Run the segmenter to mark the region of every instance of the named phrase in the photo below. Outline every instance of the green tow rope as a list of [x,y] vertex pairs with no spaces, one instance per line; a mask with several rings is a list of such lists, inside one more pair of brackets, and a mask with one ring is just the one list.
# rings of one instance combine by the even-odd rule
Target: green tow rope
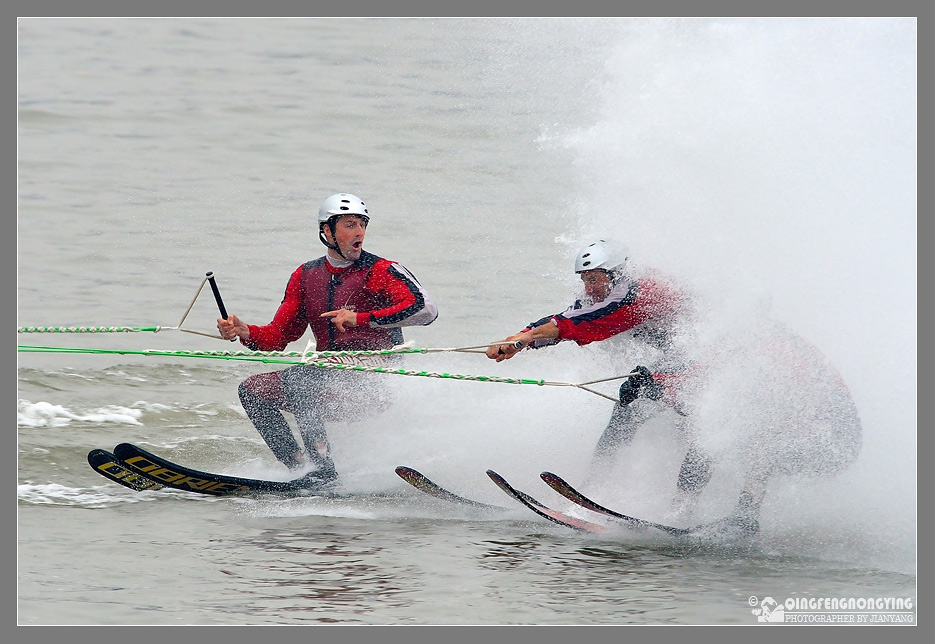
[[65,327],[50,327],[26,326],[17,328],[17,333],[119,333],[142,332],[157,332],[170,327],[153,326],[155,327],[134,327],[112,326],[87,326]]
[[[503,341],[498,343],[456,348],[414,348],[401,346],[386,350],[374,350],[299,352],[145,350],[95,349],[18,345],[18,352],[29,353],[67,353],[135,355],[165,357],[188,357],[248,361],[274,364],[307,365],[318,368],[348,371],[380,373],[482,382],[576,387],[618,403],[616,398],[590,388],[586,385],[629,377],[632,373],[578,384],[535,379],[453,374],[360,365],[360,357],[448,352],[483,353],[488,347],[514,343]],[[181,328],[206,283],[210,282],[221,316],[227,320],[227,313],[216,285],[213,272],[208,271],[202,280],[192,300],[176,327],[79,326],[67,327],[24,326],[17,329],[17,333],[111,333],[158,332],[165,330],[175,330],[220,339],[219,335]],[[359,363],[347,365],[347,361]]]
[[135,350],[113,349],[56,347],[29,345],[18,345],[18,352],[31,353],[82,353],[147,355],[235,359],[266,358],[302,358],[306,360],[293,364],[305,364],[310,360],[321,358],[350,358],[364,356],[385,356],[401,354],[422,354],[434,351],[444,351],[445,349],[398,347],[392,349],[374,350],[323,351],[303,353],[294,351],[288,352],[241,351],[225,350],[221,351],[185,350]]
[[[277,364],[304,365],[325,369],[348,371],[380,373],[448,379],[517,384],[530,384],[543,385],[564,383],[550,383],[541,379],[511,378],[491,376],[454,374],[379,367],[372,367],[334,362],[302,360],[299,352],[280,352],[276,353],[260,352],[228,351],[139,350],[111,349],[98,349],[18,345],[18,352],[29,353],[64,353],[138,355],[154,357],[185,357],[232,360]],[[309,357],[317,358],[386,355],[405,353],[423,353],[427,350],[410,348],[397,350],[350,351],[340,352],[317,352]]]
[[18,345],[18,353],[51,353],[136,355],[154,357],[176,357],[218,359],[254,362],[269,364],[304,365],[317,368],[343,371],[379,373],[465,381],[496,383],[575,387],[616,402],[618,399],[590,388],[585,385],[628,377],[631,374],[576,384],[537,379],[446,373],[341,363],[336,361],[330,362],[321,358],[344,359],[365,356],[385,356],[408,353],[420,354],[439,350],[401,347],[387,350],[325,351],[304,354],[297,352],[150,350],[78,348]]

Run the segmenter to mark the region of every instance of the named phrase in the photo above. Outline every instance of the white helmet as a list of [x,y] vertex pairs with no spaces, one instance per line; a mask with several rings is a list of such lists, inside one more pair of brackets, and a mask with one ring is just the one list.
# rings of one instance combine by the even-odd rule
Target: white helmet
[[318,220],[319,224],[327,223],[332,217],[342,215],[357,215],[369,222],[369,217],[368,210],[363,201],[354,195],[347,193],[339,193],[329,197],[321,204],[318,215]]
[[338,245],[328,242],[323,229],[327,225],[330,229],[333,240],[336,236],[336,222],[338,217],[345,215],[355,215],[363,219],[365,225],[370,221],[367,207],[360,198],[348,193],[338,193],[327,198],[320,206],[318,215],[319,231],[319,239],[327,247],[334,250],[343,257],[342,253]]
[[591,270],[600,269],[610,272],[619,274],[623,272],[629,253],[628,248],[623,244],[607,241],[602,239],[589,244],[578,252],[575,262],[575,272],[580,273]]

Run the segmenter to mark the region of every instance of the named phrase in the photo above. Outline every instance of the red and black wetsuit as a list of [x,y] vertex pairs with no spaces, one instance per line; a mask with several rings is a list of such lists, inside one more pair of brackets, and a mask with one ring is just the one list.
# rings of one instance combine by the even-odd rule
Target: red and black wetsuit
[[[655,274],[648,274],[642,277],[617,281],[606,298],[599,302],[580,300],[561,313],[544,317],[528,325],[524,331],[547,324],[555,324],[559,332],[558,339],[533,341],[530,348],[538,348],[567,340],[573,341],[582,346],[630,331],[634,338],[662,351],[662,357],[652,375],[652,386],[640,388],[632,397],[647,397],[673,406],[682,417],[686,414],[677,395],[681,388],[691,377],[689,368],[673,341],[674,327],[692,312],[687,294]],[[637,426],[649,418],[647,409],[631,406],[623,391],[631,385],[628,378],[621,387],[621,403],[615,406],[611,417],[595,449],[595,460],[607,467],[620,444],[631,439]],[[709,459],[694,446],[690,436],[685,436],[690,445],[679,476],[679,486],[686,489],[704,486],[710,477]],[[687,423],[683,420],[679,427],[686,433]]]
[[[283,300],[272,321],[265,326],[249,325],[250,341],[243,344],[254,350],[281,351],[291,342],[300,338],[310,326],[316,340],[316,351],[387,349],[403,342],[401,326],[428,325],[437,318],[437,310],[416,279],[403,266],[364,251],[359,259],[346,268],[335,267],[325,256],[306,263],[294,271],[287,285]],[[323,312],[345,308],[357,312],[357,327],[349,327],[343,334],[337,331],[329,319],[320,317]]]
[[[364,251],[358,260],[341,268],[325,257],[308,262],[294,271],[287,285],[284,297],[272,321],[266,325],[248,325],[251,340],[243,343],[252,350],[280,351],[311,328],[319,351],[388,349],[403,342],[402,326],[431,324],[437,317],[437,309],[416,278],[401,265]],[[297,366],[278,371],[254,375],[243,381],[239,388],[241,403],[259,432],[279,460],[293,468],[292,455],[300,449],[280,409],[294,413],[307,454],[314,460],[322,460],[315,446],[328,443],[323,422],[350,412],[363,410],[379,402],[380,392],[373,386],[358,394],[353,390],[366,379],[360,373],[351,382],[347,374],[303,366]],[[322,313],[343,308],[357,312],[357,325],[340,333],[329,318],[321,318]]]
[[[578,300],[562,313],[547,316],[528,325],[524,331],[550,323],[558,326],[559,336],[556,340],[537,340],[530,346],[537,348],[566,340],[574,341],[581,346],[608,339],[616,335],[632,330],[634,339],[642,341],[666,353],[673,354],[672,339],[673,327],[682,315],[688,311],[686,294],[658,276],[648,276],[637,279],[619,281],[604,300],[597,302]],[[667,387],[674,385],[685,377],[684,366],[673,355],[667,355],[662,363],[667,368],[652,375],[657,381]],[[672,369],[679,366],[683,369]]]

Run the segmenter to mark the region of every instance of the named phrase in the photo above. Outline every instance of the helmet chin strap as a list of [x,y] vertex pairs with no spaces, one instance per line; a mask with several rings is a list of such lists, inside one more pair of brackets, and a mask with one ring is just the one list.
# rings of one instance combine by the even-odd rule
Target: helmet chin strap
[[325,236],[323,230],[324,225],[328,226],[332,234],[332,239],[336,239],[336,225],[334,219],[327,222],[320,227],[319,234],[320,241],[327,247],[337,252],[340,257],[346,260],[348,259],[343,253],[337,243],[330,243]]

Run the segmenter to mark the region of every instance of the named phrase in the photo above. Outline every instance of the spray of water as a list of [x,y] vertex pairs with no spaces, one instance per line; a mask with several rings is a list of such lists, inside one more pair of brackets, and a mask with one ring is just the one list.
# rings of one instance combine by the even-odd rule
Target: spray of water
[[[852,393],[864,427],[860,459],[832,482],[809,484],[788,480],[773,485],[771,507],[786,525],[835,526],[838,533],[861,531],[875,536],[904,554],[913,552],[915,540],[916,312],[915,22],[911,21],[702,21],[640,22],[625,30],[606,64],[599,119],[552,140],[576,153],[579,217],[566,236],[570,245],[608,234],[627,240],[639,262],[667,270],[698,293],[702,314],[695,335],[724,369],[708,391],[706,429],[712,443],[742,443],[758,425],[768,433],[800,423],[802,412],[824,400],[815,392],[840,374]],[[780,363],[749,349],[771,321],[781,321],[816,347],[834,367],[817,373],[817,355],[798,364]],[[837,445],[816,441],[811,448],[822,453],[830,470]],[[751,452],[740,450],[741,460],[750,460]]]

